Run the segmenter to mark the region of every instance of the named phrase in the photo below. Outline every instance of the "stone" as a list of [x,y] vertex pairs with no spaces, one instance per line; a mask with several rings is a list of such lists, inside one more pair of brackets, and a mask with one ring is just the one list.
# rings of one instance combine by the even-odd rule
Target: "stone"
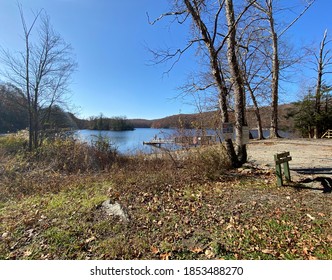
[[124,222],[129,222],[129,220],[128,216],[125,212],[121,206],[118,202],[114,202],[110,199],[109,199],[105,201],[104,201],[101,206],[107,215],[116,216],[117,216]]

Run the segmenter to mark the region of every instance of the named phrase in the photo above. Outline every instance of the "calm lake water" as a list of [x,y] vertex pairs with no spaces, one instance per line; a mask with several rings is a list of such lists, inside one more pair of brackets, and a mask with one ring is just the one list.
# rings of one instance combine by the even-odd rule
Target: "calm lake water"
[[137,128],[132,131],[108,131],[86,130],[78,130],[75,137],[82,141],[89,143],[96,141],[99,136],[105,137],[109,139],[113,145],[117,148],[119,152],[127,154],[135,153],[139,151],[146,152],[151,152],[153,147],[143,144],[144,140],[146,142],[152,139],[156,136],[159,138],[163,138],[172,137],[177,131],[173,129],[165,129],[141,128]]
[[[164,129],[142,128],[137,128],[132,131],[108,131],[86,130],[80,130],[76,131],[75,136],[79,140],[89,143],[91,143],[97,140],[99,136],[108,138],[115,147],[117,147],[118,151],[125,154],[132,154],[140,151],[146,153],[151,152],[158,148],[147,145],[143,145],[144,140],[146,142],[156,137],[164,139],[173,137],[179,134],[179,131],[172,129]],[[289,138],[291,134],[281,131],[279,132],[282,137]],[[254,138],[257,137],[257,131],[253,130],[251,132]],[[269,130],[264,130],[264,136],[267,137],[269,136]],[[186,130],[186,133],[194,135],[194,131]],[[206,132],[209,134],[216,134],[213,130]]]

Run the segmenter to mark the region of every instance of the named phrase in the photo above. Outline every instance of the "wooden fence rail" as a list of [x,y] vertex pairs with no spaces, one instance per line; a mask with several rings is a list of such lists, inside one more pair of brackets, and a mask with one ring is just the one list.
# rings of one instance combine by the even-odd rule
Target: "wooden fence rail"
[[332,137],[332,129],[328,129],[322,136],[321,138],[326,138],[331,139]]

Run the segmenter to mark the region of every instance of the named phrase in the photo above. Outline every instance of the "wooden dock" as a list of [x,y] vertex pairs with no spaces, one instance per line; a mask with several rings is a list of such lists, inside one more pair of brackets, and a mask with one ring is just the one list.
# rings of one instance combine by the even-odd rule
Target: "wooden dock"
[[152,139],[152,140],[145,142],[144,140],[143,145],[154,145],[159,146],[163,144],[174,144],[175,142],[175,140],[173,139]]
[[189,145],[195,145],[193,146],[200,145],[207,145],[212,144],[216,142],[216,136],[214,135],[207,135],[203,136],[177,136],[173,138],[165,139],[157,138],[159,139],[153,139],[149,141],[145,142],[144,140],[143,145],[152,145],[160,147],[165,144]]

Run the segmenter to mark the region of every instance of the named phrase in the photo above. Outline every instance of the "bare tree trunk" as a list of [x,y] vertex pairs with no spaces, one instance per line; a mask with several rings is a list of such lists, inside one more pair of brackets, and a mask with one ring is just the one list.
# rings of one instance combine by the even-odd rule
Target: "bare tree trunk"
[[30,33],[33,27],[36,20],[35,18],[35,20],[31,26],[30,29],[27,28],[23,13],[21,6],[19,6],[20,13],[22,25],[23,25],[25,44],[25,62],[24,60],[25,66],[25,86],[26,96],[28,104],[29,130],[29,151],[32,151],[33,147],[34,131],[33,121],[34,117],[32,103],[32,99],[30,89],[30,70],[29,72],[30,64],[30,42],[29,44]]
[[274,20],[272,12],[272,4],[271,2],[269,13],[270,13],[269,18],[272,40],[272,48],[273,52],[272,57],[272,72],[271,95],[272,100],[271,105],[271,117],[270,134],[270,138],[275,138],[279,137],[278,132],[278,98],[279,92],[278,94],[279,88],[279,73],[280,69],[279,65],[278,44],[278,36],[275,31]]
[[[221,85],[218,86],[219,90],[219,106],[221,113],[221,119],[222,123],[229,123],[229,118],[227,102],[227,94],[224,93],[227,92],[227,89],[224,85],[224,89]],[[227,139],[224,143],[225,143],[225,147],[233,166],[236,167],[239,165],[238,158],[235,151],[233,143],[231,139]]]
[[[228,90],[221,70],[219,64],[218,57],[218,53],[215,47],[214,48],[213,40],[210,35],[206,26],[202,20],[198,11],[193,6],[189,0],[183,0],[186,6],[193,19],[195,24],[200,32],[207,48],[209,54],[211,71],[217,87],[219,95],[219,104],[221,112],[221,118],[223,123],[229,122],[229,117],[228,113],[227,100]],[[225,146],[229,157],[231,161],[233,166],[236,167],[240,165],[231,139],[225,141]]]
[[[278,132],[278,100],[280,63],[279,58],[279,52],[278,48],[279,44],[279,38],[292,26],[296,23],[311,6],[315,1],[315,0],[308,2],[303,11],[292,21],[288,24],[284,30],[280,31],[279,36],[276,30],[275,19],[274,3],[278,1],[272,0],[265,0],[263,1],[255,1],[254,6],[259,10],[266,15],[262,19],[267,21],[269,25],[269,32],[271,37],[272,47],[272,55],[271,59],[272,65],[271,74],[272,78],[271,85],[271,113],[270,134],[270,138],[275,138],[279,137]],[[281,10],[279,8],[279,13]]]
[[39,124],[39,114],[38,109],[39,111],[38,104],[38,91],[39,90],[35,89],[34,99],[33,106],[34,119],[33,120],[34,128],[33,126],[34,136],[34,140],[33,138],[34,145],[34,149],[37,149],[39,146],[39,131],[40,133]]
[[235,127],[236,137],[235,142],[236,146],[235,148],[238,159],[240,165],[247,161],[247,155],[246,146],[243,142],[243,127],[245,124],[245,106],[244,102],[245,98],[244,88],[244,84],[240,69],[238,60],[236,52],[236,27],[234,14],[233,1],[231,0],[225,0],[225,8],[227,23],[228,23],[227,54],[228,63],[230,68],[231,78],[233,86],[235,102]]
[[261,116],[260,111],[256,97],[250,85],[247,86],[252,100],[253,102],[255,115],[256,117],[257,124],[258,138],[256,138],[260,140],[264,139],[262,124]]
[[[325,31],[324,34],[323,38],[320,45],[319,56],[317,59],[317,81],[315,93],[315,117],[319,116],[321,109],[322,88],[322,80],[324,68],[324,49],[327,36],[327,31]],[[321,128],[318,121],[316,123],[314,131],[314,138],[319,138],[321,133]]]
[[[176,17],[178,23],[182,24],[189,17],[192,19],[195,30],[194,35],[194,39],[190,40],[185,48],[179,49],[173,53],[169,51],[161,55],[153,51],[153,53],[159,63],[172,59],[176,59],[176,63],[184,52],[195,44],[199,44],[199,48],[206,47],[206,51],[202,52],[209,60],[211,75],[214,81],[213,85],[215,86],[218,93],[218,100],[221,113],[221,119],[223,123],[229,122],[227,98],[233,88],[235,99],[235,129],[236,133],[235,148],[231,139],[225,141],[226,148],[233,167],[240,167],[247,159],[246,147],[243,143],[243,127],[245,124],[245,99],[244,84],[237,55],[236,36],[236,30],[240,21],[243,16],[254,3],[254,0],[244,6],[242,12],[235,18],[233,4],[232,0],[215,1],[197,0],[179,0],[174,2],[175,11],[165,13],[151,23],[153,24],[166,16],[171,16]],[[224,69],[221,62],[221,53],[225,56],[225,48],[228,44],[228,49],[226,57],[228,58],[228,68]],[[224,25],[220,20],[223,9],[226,9],[226,15],[228,23],[228,29],[224,31]],[[233,85],[232,89],[226,81],[225,74],[230,69]]]
[[[41,142],[40,137],[41,122],[40,109],[47,106],[51,100],[52,104],[55,100],[59,100],[65,94],[71,73],[75,70],[76,64],[71,57],[71,47],[63,41],[59,35],[54,32],[49,22],[49,18],[46,14],[41,18],[42,11],[34,15],[32,23],[28,26],[26,23],[21,5],[18,5],[24,34],[24,50],[17,56],[2,50],[1,58],[7,68],[6,77],[11,83],[21,90],[27,102],[27,108],[29,127],[29,151],[38,148]],[[37,21],[40,17],[42,24],[37,31],[37,36],[32,38],[31,34]],[[38,40],[32,45],[31,39]]]

